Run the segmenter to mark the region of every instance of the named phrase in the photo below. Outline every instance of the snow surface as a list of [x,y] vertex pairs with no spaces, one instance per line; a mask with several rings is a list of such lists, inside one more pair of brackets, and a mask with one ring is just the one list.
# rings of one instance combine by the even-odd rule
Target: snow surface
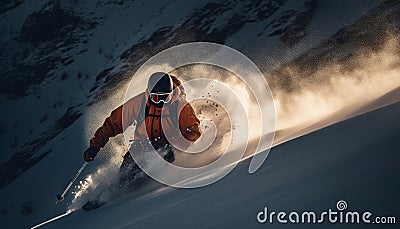
[[[233,47],[236,47],[247,55],[252,59],[261,56],[264,62],[269,63],[265,67],[266,70],[272,70],[284,64],[308,50],[316,46],[322,41],[330,37],[340,29],[355,22],[361,16],[365,14],[372,8],[376,6],[379,2],[374,0],[360,1],[337,0],[335,1],[317,1],[315,11],[309,28],[305,31],[306,37],[293,47],[289,47],[279,42],[280,36],[268,36],[272,29],[270,24],[273,20],[277,20],[286,11],[292,10],[302,12],[305,7],[304,2],[295,0],[291,0],[286,2],[270,17],[263,21],[255,23],[248,23],[233,36],[226,40],[226,44]],[[258,36],[263,30],[267,31]],[[245,40],[249,42],[242,42]]]
[[[266,226],[257,223],[256,214],[266,206],[279,210],[317,210],[333,208],[338,200],[346,199],[351,209],[369,209],[376,214],[386,214],[399,217],[396,208],[400,203],[397,197],[399,184],[397,177],[400,171],[399,162],[400,142],[398,116],[400,112],[400,102],[314,132],[273,148],[266,164],[256,173],[251,175],[247,174],[248,160],[243,161],[226,177],[217,183],[201,188],[186,190],[153,185],[153,190],[142,192],[133,192],[92,212],[80,210],[49,224],[47,228],[86,228],[91,227],[114,228],[216,228],[239,227],[253,228]],[[277,223],[268,226],[281,226]],[[301,225],[306,229],[310,225]]]

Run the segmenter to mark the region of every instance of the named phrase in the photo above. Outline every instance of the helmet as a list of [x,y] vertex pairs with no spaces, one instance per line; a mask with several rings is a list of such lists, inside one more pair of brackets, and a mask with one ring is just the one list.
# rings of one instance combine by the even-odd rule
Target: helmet
[[148,86],[147,86],[149,93],[169,93],[173,91],[173,82],[171,77],[168,73],[160,72],[156,72],[151,75],[148,81]]
[[148,81],[148,85],[147,88],[149,93],[150,101],[156,104],[164,103],[168,103],[171,100],[172,96],[173,86],[173,82],[171,77],[168,73],[160,72],[156,72],[151,75]]

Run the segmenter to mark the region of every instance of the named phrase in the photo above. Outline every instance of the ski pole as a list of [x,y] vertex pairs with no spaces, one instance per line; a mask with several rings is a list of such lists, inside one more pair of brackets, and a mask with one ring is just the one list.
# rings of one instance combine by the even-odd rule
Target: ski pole
[[89,162],[85,162],[78,171],[75,176],[70,182],[64,191],[61,195],[57,195],[57,202],[55,203],[61,202],[64,198],[65,195],[68,191],[72,185],[81,173],[88,163]]

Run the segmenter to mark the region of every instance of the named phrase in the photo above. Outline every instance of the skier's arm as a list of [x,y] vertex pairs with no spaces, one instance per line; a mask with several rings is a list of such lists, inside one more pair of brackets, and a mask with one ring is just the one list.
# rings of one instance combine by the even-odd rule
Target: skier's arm
[[99,149],[104,147],[108,141],[110,137],[113,137],[123,132],[122,123],[122,105],[116,109],[112,112],[110,116],[106,118],[103,124],[95,133],[93,137],[90,141],[90,147]]
[[93,160],[101,148],[103,148],[109,140],[110,138],[122,133],[125,129],[123,125],[122,118],[123,111],[125,119],[124,122],[125,127],[131,125],[135,119],[136,119],[140,104],[139,102],[143,97],[144,93],[143,93],[131,99],[123,105],[120,106],[111,112],[110,116],[106,118],[103,124],[95,133],[93,137],[90,141],[90,146],[84,153],[84,160],[88,162]]
[[[144,95],[144,93],[141,93],[128,101],[111,112],[110,116],[106,118],[103,124],[95,133],[93,137],[90,141],[90,147],[99,149],[104,147],[110,138],[122,133],[126,128],[134,122],[138,115],[140,105]],[[124,117],[124,124],[123,121],[123,115]],[[122,114],[124,111],[124,115]]]
[[186,92],[181,82],[176,76],[170,75],[172,80],[176,87],[178,87],[180,91],[181,95],[186,96]]

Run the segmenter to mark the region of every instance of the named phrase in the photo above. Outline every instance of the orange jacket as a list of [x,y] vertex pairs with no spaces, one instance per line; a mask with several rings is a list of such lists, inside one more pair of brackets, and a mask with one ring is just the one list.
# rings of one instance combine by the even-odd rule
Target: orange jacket
[[[142,140],[148,138],[151,142],[158,141],[162,143],[167,143],[164,133],[168,133],[168,136],[178,136],[179,134],[177,126],[177,122],[172,119],[174,116],[171,112],[177,112],[180,110],[179,116],[175,113],[175,117],[179,117],[179,126],[179,130],[186,139],[192,142],[196,141],[201,136],[200,126],[200,122],[195,113],[192,107],[188,104],[184,98],[180,81],[176,77],[172,77],[174,84],[174,92],[171,101],[162,108],[159,108],[149,103],[147,90],[129,100],[124,104],[115,109],[105,121],[101,127],[95,132],[94,136],[90,141],[90,147],[103,148],[110,138],[122,133],[124,130],[138,120],[140,112],[145,112],[141,108],[144,99],[146,99],[146,105],[149,106],[148,113],[143,122],[136,126],[134,137],[135,140]],[[163,120],[161,120],[161,111],[163,116]],[[170,109],[174,106],[174,110]]]

